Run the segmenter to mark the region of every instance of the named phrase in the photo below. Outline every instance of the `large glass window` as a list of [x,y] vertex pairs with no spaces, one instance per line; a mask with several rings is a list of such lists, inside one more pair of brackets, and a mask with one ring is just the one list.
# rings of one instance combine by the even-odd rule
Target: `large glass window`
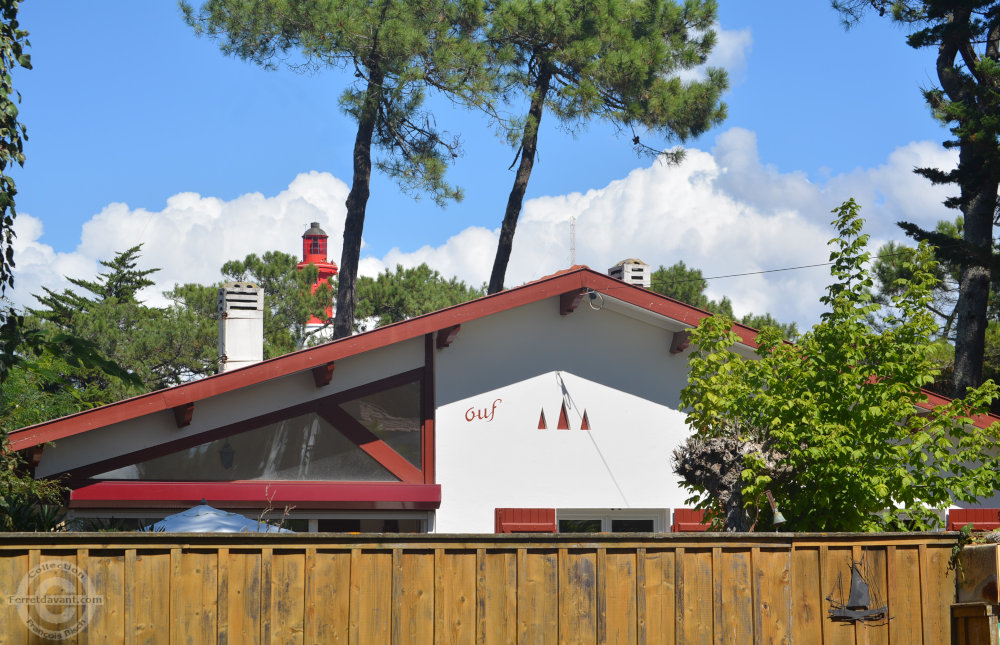
[[341,404],[342,408],[371,432],[414,465],[419,468],[421,464],[421,426],[420,393],[421,385],[418,380],[355,399]]
[[171,481],[295,480],[358,481],[400,481],[396,477],[317,413],[310,413],[182,450],[99,475],[96,479]]

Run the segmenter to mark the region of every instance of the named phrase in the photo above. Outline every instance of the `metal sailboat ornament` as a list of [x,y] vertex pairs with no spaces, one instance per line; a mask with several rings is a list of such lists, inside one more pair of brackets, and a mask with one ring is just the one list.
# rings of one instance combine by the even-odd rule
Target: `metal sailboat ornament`
[[877,584],[867,563],[867,558],[863,557],[860,562],[852,559],[850,564],[851,574],[850,585],[847,600],[844,600],[842,576],[838,573],[837,588],[838,599],[832,593],[826,598],[831,604],[829,615],[833,620],[844,621],[871,621],[887,619],[887,605],[881,595]]

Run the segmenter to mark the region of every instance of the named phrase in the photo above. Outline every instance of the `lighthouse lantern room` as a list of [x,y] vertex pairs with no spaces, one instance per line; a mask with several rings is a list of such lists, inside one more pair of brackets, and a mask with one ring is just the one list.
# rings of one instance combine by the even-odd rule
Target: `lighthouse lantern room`
[[[300,270],[311,264],[316,266],[318,270],[317,280],[312,286],[313,293],[324,282],[338,273],[338,266],[327,259],[328,245],[328,236],[320,227],[318,222],[311,222],[310,227],[302,236],[303,244],[302,249],[302,261],[296,266]],[[307,325],[307,332],[320,327],[325,323],[313,315]],[[333,305],[332,300],[326,311],[326,320],[333,319]]]

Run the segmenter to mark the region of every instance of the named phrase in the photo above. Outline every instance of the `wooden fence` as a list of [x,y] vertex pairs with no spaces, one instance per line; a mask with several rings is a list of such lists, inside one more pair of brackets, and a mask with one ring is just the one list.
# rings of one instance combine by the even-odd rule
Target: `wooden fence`
[[[955,601],[955,576],[948,563],[957,534],[759,534],[446,536],[442,535],[223,535],[106,533],[102,534],[0,534],[0,643],[49,642],[37,632],[62,627],[63,643],[336,643],[385,645],[389,643],[582,643],[747,644],[784,643],[835,645],[941,645],[951,642],[951,606]],[[842,579],[846,591],[850,579],[849,562],[865,557],[874,573],[871,580],[888,602],[890,620],[875,624],[833,622],[828,616],[828,597]],[[62,609],[26,604],[25,597],[57,593],[100,596],[100,604]],[[72,631],[84,614],[90,623],[76,634]],[[63,587],[44,579],[64,580]]]

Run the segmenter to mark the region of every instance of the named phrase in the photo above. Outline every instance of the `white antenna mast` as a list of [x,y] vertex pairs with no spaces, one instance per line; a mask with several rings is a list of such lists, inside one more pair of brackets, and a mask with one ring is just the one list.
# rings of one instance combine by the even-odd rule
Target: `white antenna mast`
[[570,218],[570,266],[576,266],[576,254],[575,231],[575,216]]

